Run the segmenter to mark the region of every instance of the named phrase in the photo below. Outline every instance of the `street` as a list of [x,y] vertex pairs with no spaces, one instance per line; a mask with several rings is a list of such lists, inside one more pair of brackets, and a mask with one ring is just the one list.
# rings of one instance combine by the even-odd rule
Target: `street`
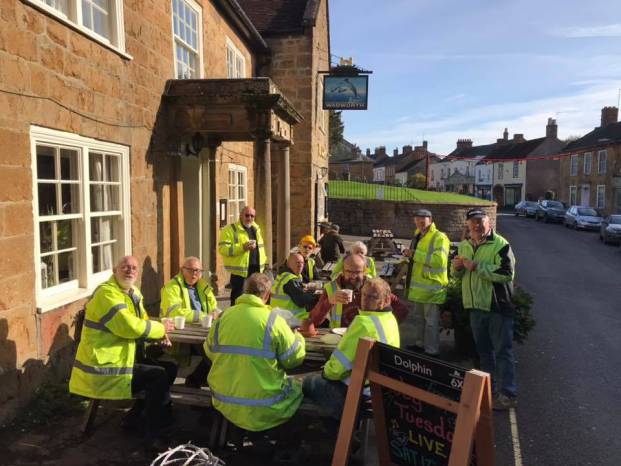
[[[524,464],[530,466],[621,465],[621,406],[619,399],[621,381],[619,339],[621,328],[619,273],[621,269],[621,252],[618,247],[605,246],[598,241],[597,233],[577,232],[555,225],[507,215],[498,215],[498,231],[511,242],[517,259],[516,282],[534,296],[533,314],[537,322],[525,345],[517,347],[517,372],[519,388],[519,402],[514,433],[519,432],[519,451],[511,436],[510,413],[496,413],[497,465],[504,466]],[[515,459],[514,449],[521,452],[521,461]]]

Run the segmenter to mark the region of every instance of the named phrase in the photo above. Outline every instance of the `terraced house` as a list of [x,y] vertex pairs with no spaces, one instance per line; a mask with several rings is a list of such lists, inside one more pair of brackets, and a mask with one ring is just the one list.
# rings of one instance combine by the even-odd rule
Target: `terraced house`
[[158,307],[160,285],[177,271],[182,256],[197,255],[223,286],[228,280],[216,251],[219,227],[236,219],[243,205],[255,205],[271,261],[283,256],[292,240],[314,231],[315,225],[325,215],[323,194],[328,170],[328,115],[321,107],[322,83],[319,72],[329,69],[329,18],[326,0],[0,0],[0,159],[0,255],[0,420],[11,414],[50,371],[62,376],[71,358],[72,319],[98,284],[107,279],[116,260],[127,253],[136,256],[142,265],[141,287],[148,307]]

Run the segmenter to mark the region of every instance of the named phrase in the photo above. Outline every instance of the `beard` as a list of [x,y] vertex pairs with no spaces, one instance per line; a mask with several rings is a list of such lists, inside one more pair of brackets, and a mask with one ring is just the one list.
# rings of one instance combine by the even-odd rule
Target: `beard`
[[132,278],[123,278],[119,279],[117,276],[117,281],[120,286],[124,289],[128,289],[132,288],[136,280]]

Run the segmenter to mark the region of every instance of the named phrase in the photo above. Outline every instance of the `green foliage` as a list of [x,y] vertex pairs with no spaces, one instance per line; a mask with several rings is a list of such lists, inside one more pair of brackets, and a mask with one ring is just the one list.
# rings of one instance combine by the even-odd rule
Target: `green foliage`
[[32,399],[21,414],[14,422],[15,427],[28,430],[27,429],[48,424],[50,421],[60,417],[65,417],[80,414],[86,409],[87,401],[68,392],[68,384],[66,383],[44,383],[37,388]]
[[336,145],[344,140],[344,124],[342,120],[342,111],[337,111],[331,110],[329,114],[329,145],[330,153],[333,153],[333,150]]
[[[514,291],[513,302],[515,307],[514,328],[514,341],[522,345],[526,340],[530,331],[535,327],[536,323],[531,309],[533,303],[533,299],[531,295],[521,287],[516,286]],[[453,314],[454,328],[463,330],[466,329],[469,331],[469,317],[468,312],[463,307],[461,292],[461,283],[459,279],[451,278],[448,287],[447,300],[443,306],[444,309],[450,310]]]

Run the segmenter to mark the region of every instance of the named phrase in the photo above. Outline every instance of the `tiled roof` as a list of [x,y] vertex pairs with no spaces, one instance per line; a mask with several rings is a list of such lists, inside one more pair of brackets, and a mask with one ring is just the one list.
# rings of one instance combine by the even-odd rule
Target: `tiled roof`
[[563,148],[563,152],[569,152],[588,148],[592,148],[607,145],[616,142],[621,142],[621,122],[616,122],[603,127],[599,127],[582,137],[568,144]]
[[304,26],[305,13],[308,6],[313,7],[316,0],[236,0],[240,5],[259,32],[263,35],[300,31]]
[[475,146],[468,148],[457,148],[446,157],[467,158],[472,158],[480,156],[486,156],[497,147],[497,143],[493,143],[491,144]]
[[418,160],[414,160],[408,163],[399,169],[398,172],[406,172],[420,164],[421,165],[425,165],[426,163],[425,159],[420,159]]
[[514,143],[510,141],[506,144],[499,145],[486,156],[486,159],[492,159],[496,160],[501,159],[518,159],[525,158],[536,150],[538,146],[544,142],[546,138],[545,137],[518,143]]

